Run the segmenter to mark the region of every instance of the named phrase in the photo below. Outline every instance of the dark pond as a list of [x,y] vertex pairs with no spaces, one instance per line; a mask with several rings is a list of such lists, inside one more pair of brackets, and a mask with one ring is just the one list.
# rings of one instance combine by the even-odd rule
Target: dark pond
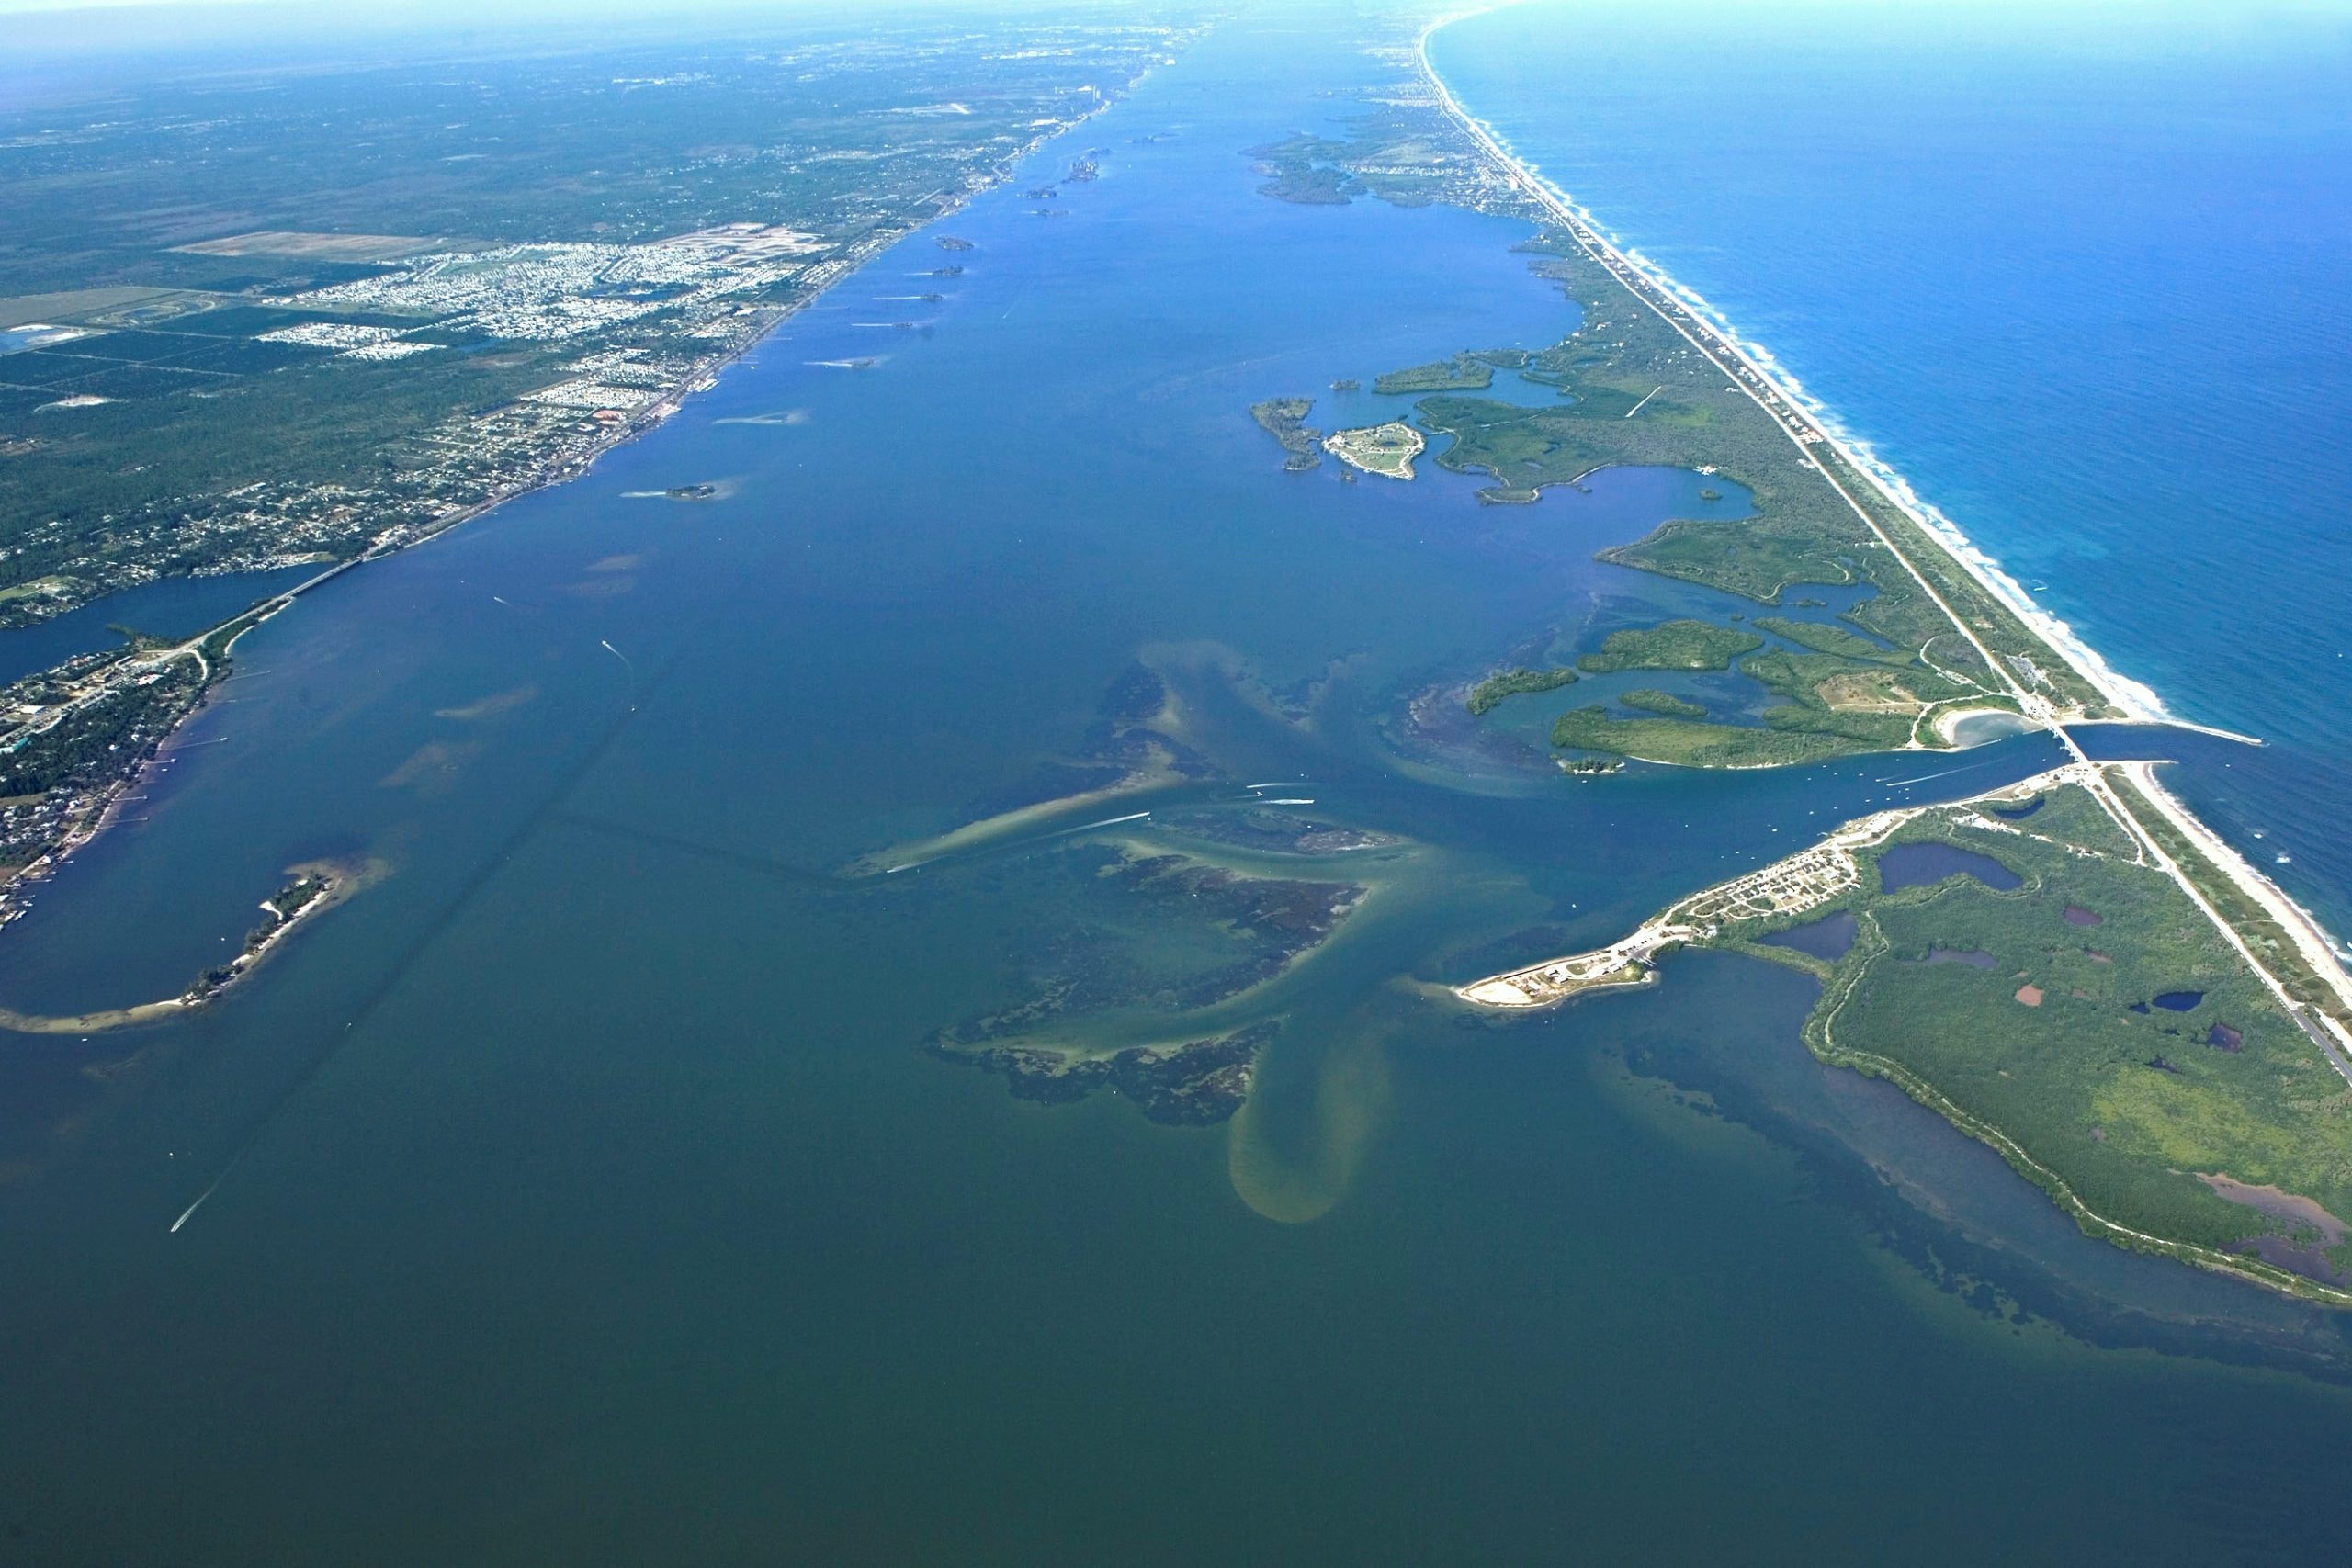
[[1791,948],[1825,960],[1834,960],[1843,955],[1852,945],[1856,931],[1856,918],[1850,911],[1840,911],[1817,920],[1760,940],[1765,943]]
[[1988,856],[1938,842],[1900,844],[1881,855],[1878,864],[1883,892],[1891,893],[1913,886],[1928,885],[1956,874],[1968,874],[1999,891],[2018,886],[2021,877]]

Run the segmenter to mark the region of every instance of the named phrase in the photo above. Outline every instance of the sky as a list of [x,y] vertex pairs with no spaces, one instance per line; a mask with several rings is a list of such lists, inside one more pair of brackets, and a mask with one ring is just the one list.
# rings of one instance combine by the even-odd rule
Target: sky
[[[108,62],[143,55],[163,62],[225,49],[257,51],[279,61],[376,51],[393,39],[414,39],[425,47],[494,50],[524,39],[533,47],[628,36],[639,40],[698,28],[763,31],[802,17],[853,22],[888,12],[905,16],[929,11],[1001,14],[1040,10],[1214,12],[1276,6],[1411,9],[1412,0],[372,0],[355,6],[300,0],[0,0],[10,51],[22,62],[42,61],[42,71],[103,69]],[[1727,48],[1744,32],[1797,30],[1834,39],[1849,26],[1859,41],[1884,28],[1923,38],[1947,30],[1959,39],[2014,31],[2013,42],[2030,51],[2058,44],[2071,33],[2113,40],[2139,31],[2149,47],[2176,50],[2245,33],[2304,37],[2338,47],[2352,38],[2352,0],[1515,0],[1590,12],[1598,28],[1627,37],[1653,28],[1661,39],[1697,32]],[[1422,0],[1429,15],[1487,8],[1477,0]],[[0,108],[17,97],[0,68]]]

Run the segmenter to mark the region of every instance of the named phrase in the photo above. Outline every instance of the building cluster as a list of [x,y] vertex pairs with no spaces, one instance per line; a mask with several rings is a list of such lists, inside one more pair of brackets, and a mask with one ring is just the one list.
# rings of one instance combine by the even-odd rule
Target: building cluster
[[416,328],[356,327],[337,323],[291,327],[274,336],[328,346],[329,339],[294,335],[308,333],[352,335],[335,347],[375,347],[429,330],[436,342],[452,333],[525,341],[562,341],[595,334],[666,310],[683,317],[683,329],[694,333],[734,313],[738,304],[791,282],[825,246],[814,238],[785,227],[740,222],[640,245],[550,242],[432,255],[374,276],[308,291],[281,300],[285,305],[415,317]]

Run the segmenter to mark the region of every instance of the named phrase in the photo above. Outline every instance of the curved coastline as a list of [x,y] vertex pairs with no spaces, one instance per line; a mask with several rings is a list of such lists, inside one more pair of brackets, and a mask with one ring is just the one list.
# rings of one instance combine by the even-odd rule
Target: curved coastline
[[[1513,4],[1455,11],[1427,22],[1413,45],[1415,66],[1442,112],[1453,120],[1521,191],[1652,288],[1683,306],[1717,345],[1781,399],[1891,504],[1940,545],[1968,574],[2020,619],[2080,676],[2127,716],[2120,722],[2169,725],[2260,745],[2259,739],[2176,717],[2151,688],[2119,673],[2065,623],[2032,604],[2021,585],[1827,410],[1780,365],[1768,349],[1739,333],[1720,310],[1618,239],[1460,102],[1437,71],[1429,52],[1431,39],[1444,28]],[[2310,964],[2342,996],[2352,1000],[2352,977],[2344,965],[2347,946],[2269,876],[2256,869],[2157,781],[2152,765],[2141,764],[2133,780],[2156,807],[2193,840],[2223,876],[2279,922]],[[2352,1036],[2338,1042],[2352,1050]]]
[[1427,23],[1414,40],[1416,66],[1442,110],[1511,176],[1523,192],[1566,221],[1581,228],[1614,259],[1699,317],[1718,344],[1803,416],[1826,445],[1872,484],[1887,502],[1938,541],[1972,576],[2066,660],[2071,668],[2133,721],[2180,724],[2152,688],[2120,673],[2065,623],[2034,604],[2019,583],[1940,511],[1920,498],[1913,487],[1787,371],[1765,346],[1741,333],[1721,310],[1611,232],[1533,163],[1515,152],[1492,126],[1467,110],[1439,74],[1430,55],[1430,39],[1446,27],[1506,7],[1500,5],[1452,13]]

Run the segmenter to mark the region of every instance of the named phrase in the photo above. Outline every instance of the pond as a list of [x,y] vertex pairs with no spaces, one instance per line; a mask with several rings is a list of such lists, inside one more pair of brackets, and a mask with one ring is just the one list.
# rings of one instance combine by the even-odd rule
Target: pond
[[1895,846],[1880,855],[1878,864],[1883,892],[1892,893],[1912,886],[1930,885],[1956,874],[1968,874],[1997,891],[2019,886],[2022,878],[1989,856],[1939,842],[1915,842]]
[[1824,960],[1833,961],[1842,956],[1851,946],[1856,933],[1856,917],[1849,911],[1840,911],[1825,918],[1759,940],[1768,944],[1787,947]]

